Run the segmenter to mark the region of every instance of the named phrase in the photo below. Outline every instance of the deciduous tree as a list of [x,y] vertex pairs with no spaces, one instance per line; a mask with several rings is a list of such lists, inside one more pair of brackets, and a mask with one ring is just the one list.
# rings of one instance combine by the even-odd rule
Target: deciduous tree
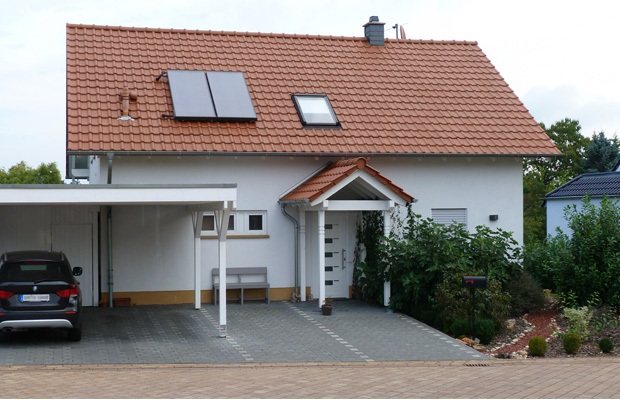
[[0,167],[0,184],[60,184],[64,183],[60,173],[55,162],[49,163],[42,163],[36,168],[32,168],[23,161],[6,170]]
[[541,126],[563,155],[559,157],[538,157],[526,160],[524,167],[523,189],[524,193],[524,239],[526,244],[543,241],[546,236],[546,210],[540,207],[545,194],[584,172],[584,156],[586,149],[590,144],[590,139],[581,135],[581,127],[578,121],[566,118],[553,124],[548,128],[541,122]]

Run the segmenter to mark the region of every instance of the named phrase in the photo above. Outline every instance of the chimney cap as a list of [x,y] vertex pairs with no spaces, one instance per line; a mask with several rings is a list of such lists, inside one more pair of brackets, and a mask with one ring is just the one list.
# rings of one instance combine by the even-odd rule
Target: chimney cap
[[385,22],[379,22],[379,17],[377,16],[372,16],[369,18],[369,22],[368,22],[362,26],[365,27],[366,27],[370,25],[385,25]]

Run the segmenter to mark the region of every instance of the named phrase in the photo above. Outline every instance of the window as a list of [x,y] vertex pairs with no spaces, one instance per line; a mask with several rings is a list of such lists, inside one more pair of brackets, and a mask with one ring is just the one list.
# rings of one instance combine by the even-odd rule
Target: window
[[176,70],[168,70],[166,73],[168,78],[174,111],[174,118],[181,120],[196,121],[256,121],[257,118],[243,72],[196,71]]
[[[236,238],[249,237],[267,237],[267,211],[233,211],[230,215],[228,229],[228,237]],[[208,238],[215,237],[217,234],[215,223],[215,218],[213,213],[206,213],[203,218],[202,225],[202,236]]]
[[[214,215],[204,215],[203,220],[202,227],[202,231],[211,231],[216,232],[215,218]],[[234,232],[235,228],[235,224],[234,223],[235,217],[231,214],[229,217],[228,232]]]
[[432,218],[436,223],[444,225],[450,225],[456,223],[464,224],[467,228],[467,208],[444,208],[440,209],[431,209]]
[[339,127],[340,124],[334,112],[330,102],[326,95],[293,94],[292,97],[296,108],[302,123],[302,125],[309,127],[316,127],[320,128],[329,127]]

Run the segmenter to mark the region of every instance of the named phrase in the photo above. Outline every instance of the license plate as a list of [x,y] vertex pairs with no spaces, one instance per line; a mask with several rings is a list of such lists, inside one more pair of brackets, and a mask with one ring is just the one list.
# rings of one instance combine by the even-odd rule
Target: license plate
[[24,294],[26,295],[21,295],[21,302],[46,302],[50,300],[50,298],[49,294]]

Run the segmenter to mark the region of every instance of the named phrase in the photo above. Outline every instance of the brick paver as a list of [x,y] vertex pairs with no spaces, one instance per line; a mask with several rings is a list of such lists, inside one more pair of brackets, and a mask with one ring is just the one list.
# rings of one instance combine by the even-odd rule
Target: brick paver
[[264,398],[620,398],[620,359],[603,358],[599,359],[554,359],[542,360],[399,362],[273,364],[170,365],[99,365],[77,366],[10,366],[0,367],[3,397],[22,398]]
[[407,316],[387,313],[384,308],[355,301],[336,301],[333,316],[321,316],[317,302],[292,303],[286,302],[234,304],[228,305],[228,338],[220,338],[218,328],[218,307],[206,304],[201,310],[194,310],[191,305],[143,306],[124,308],[85,308],[84,335],[80,343],[66,342],[66,332],[53,330],[0,334],[0,365],[135,364],[167,364],[349,362],[436,360],[480,360],[486,357],[449,337]]

